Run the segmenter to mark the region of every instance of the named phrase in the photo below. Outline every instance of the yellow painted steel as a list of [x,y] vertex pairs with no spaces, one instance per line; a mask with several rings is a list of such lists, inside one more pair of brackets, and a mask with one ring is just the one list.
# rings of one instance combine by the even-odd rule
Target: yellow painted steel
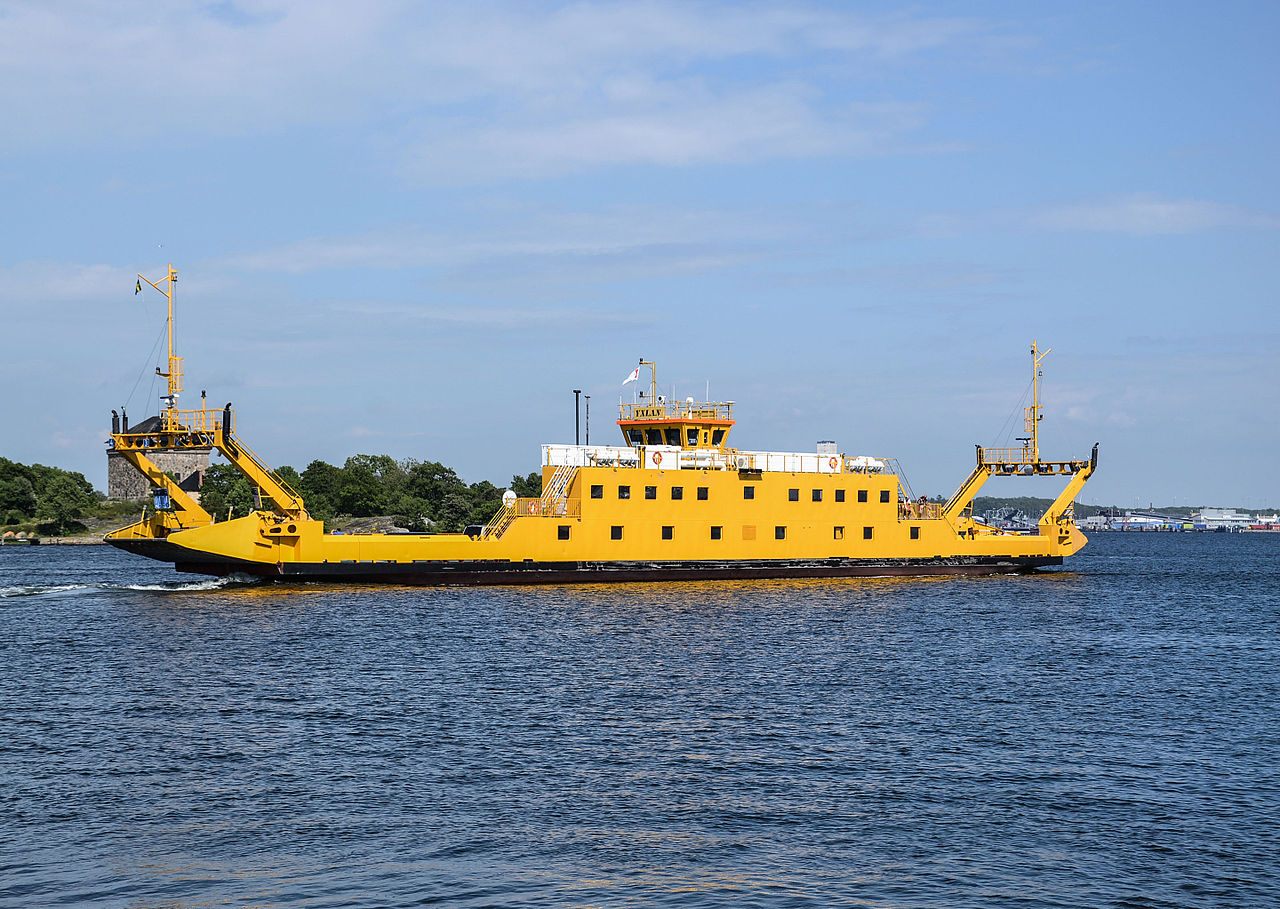
[[[1034,401],[1027,414],[1028,434],[1021,449],[977,449],[977,465],[946,505],[911,500],[887,461],[858,470],[846,455],[832,456],[829,473],[755,469],[755,462],[724,444],[733,420],[729,403],[665,402],[657,398],[656,369],[651,361],[651,396],[647,404],[621,405],[618,422],[629,444],[638,450],[651,443],[631,430],[656,430],[666,445],[667,430],[676,430],[680,450],[712,448],[714,463],[679,458],[678,469],[656,469],[641,456],[630,465],[543,466],[543,495],[506,503],[486,526],[470,534],[325,534],[322,523],[308,517],[303,500],[236,436],[232,407],[181,411],[172,406],[181,387],[181,362],[172,349],[172,288],[178,274],[170,266],[165,293],[170,302],[169,396],[158,428],[113,433],[109,444],[169,495],[171,506],[107,536],[112,541],[166,540],[186,550],[190,562],[228,560],[261,565],[416,563],[467,561],[584,563],[755,560],[1012,558],[1070,556],[1087,542],[1074,523],[1073,501],[1096,467],[1097,446],[1088,461],[1041,461],[1038,444],[1040,366],[1045,355],[1032,343]],[[245,517],[218,523],[147,458],[148,451],[216,448],[260,491],[265,507]],[[1067,486],[1041,518],[1035,532],[1003,531],[975,521],[968,511],[975,495],[991,475],[1070,475]]]

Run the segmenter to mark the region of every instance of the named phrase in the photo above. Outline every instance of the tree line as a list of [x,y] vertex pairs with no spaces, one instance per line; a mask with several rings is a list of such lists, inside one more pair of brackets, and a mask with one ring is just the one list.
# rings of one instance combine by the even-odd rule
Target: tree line
[[6,527],[37,522],[39,532],[61,534],[76,528],[77,520],[101,498],[83,474],[38,464],[26,465],[0,456],[0,517]]
[[[459,532],[469,525],[487,523],[501,505],[504,489],[484,480],[467,485],[452,469],[438,462],[407,459],[398,461],[386,455],[357,454],[347,458],[341,467],[316,459],[300,472],[288,465],[276,469],[275,474],[303,497],[308,513],[314,518],[330,522],[342,515],[354,518],[382,516],[393,517],[397,525],[413,531]],[[255,507],[253,489],[247,479],[230,464],[213,464],[205,472],[200,496],[201,506],[218,520],[247,515]],[[535,497],[541,494],[541,474],[534,471],[526,476],[513,476],[509,487],[520,497]]]

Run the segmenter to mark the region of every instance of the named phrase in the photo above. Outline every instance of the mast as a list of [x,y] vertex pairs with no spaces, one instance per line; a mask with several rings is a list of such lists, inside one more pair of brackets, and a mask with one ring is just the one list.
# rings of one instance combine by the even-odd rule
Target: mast
[[162,372],[160,367],[156,367],[156,374],[167,378],[166,408],[162,421],[166,429],[172,431],[176,426],[177,419],[175,414],[176,400],[181,391],[182,359],[174,355],[174,331],[173,290],[178,274],[169,262],[167,275],[158,282],[154,282],[138,273],[139,281],[145,281],[167,297],[167,326],[168,348],[167,372]]
[[1039,379],[1042,375],[1041,364],[1044,358],[1051,352],[1051,348],[1040,353],[1037,341],[1033,340],[1031,351],[1033,359],[1033,405],[1026,409],[1025,422],[1032,464],[1040,462],[1038,446],[1038,423],[1042,418],[1039,396]]

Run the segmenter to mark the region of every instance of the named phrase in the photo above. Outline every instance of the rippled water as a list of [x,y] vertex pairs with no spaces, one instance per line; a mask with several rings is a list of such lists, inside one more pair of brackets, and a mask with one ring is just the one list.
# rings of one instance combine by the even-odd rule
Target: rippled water
[[0,906],[96,905],[129,907],[442,905],[657,906],[1260,906],[1280,903],[1280,536],[1100,534],[1068,570],[1035,576],[489,589],[269,586],[195,580],[104,547],[7,547],[0,553]]

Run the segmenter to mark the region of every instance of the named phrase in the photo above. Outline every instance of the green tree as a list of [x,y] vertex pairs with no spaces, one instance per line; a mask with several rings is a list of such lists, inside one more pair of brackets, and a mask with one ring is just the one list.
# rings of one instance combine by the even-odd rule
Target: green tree
[[95,501],[91,488],[86,492],[83,484],[77,480],[75,476],[62,471],[46,480],[44,484],[44,490],[37,503],[35,517],[51,526],[55,533],[63,534],[72,528],[76,518],[80,517]]
[[229,513],[233,517],[242,517],[250,513],[254,507],[253,489],[247,479],[231,464],[216,464],[210,466],[205,472],[200,494],[200,505],[216,520],[226,520]]
[[517,475],[512,477],[510,489],[522,498],[531,498],[540,497],[542,493],[542,481],[541,474],[537,472],[532,472],[523,477]]

